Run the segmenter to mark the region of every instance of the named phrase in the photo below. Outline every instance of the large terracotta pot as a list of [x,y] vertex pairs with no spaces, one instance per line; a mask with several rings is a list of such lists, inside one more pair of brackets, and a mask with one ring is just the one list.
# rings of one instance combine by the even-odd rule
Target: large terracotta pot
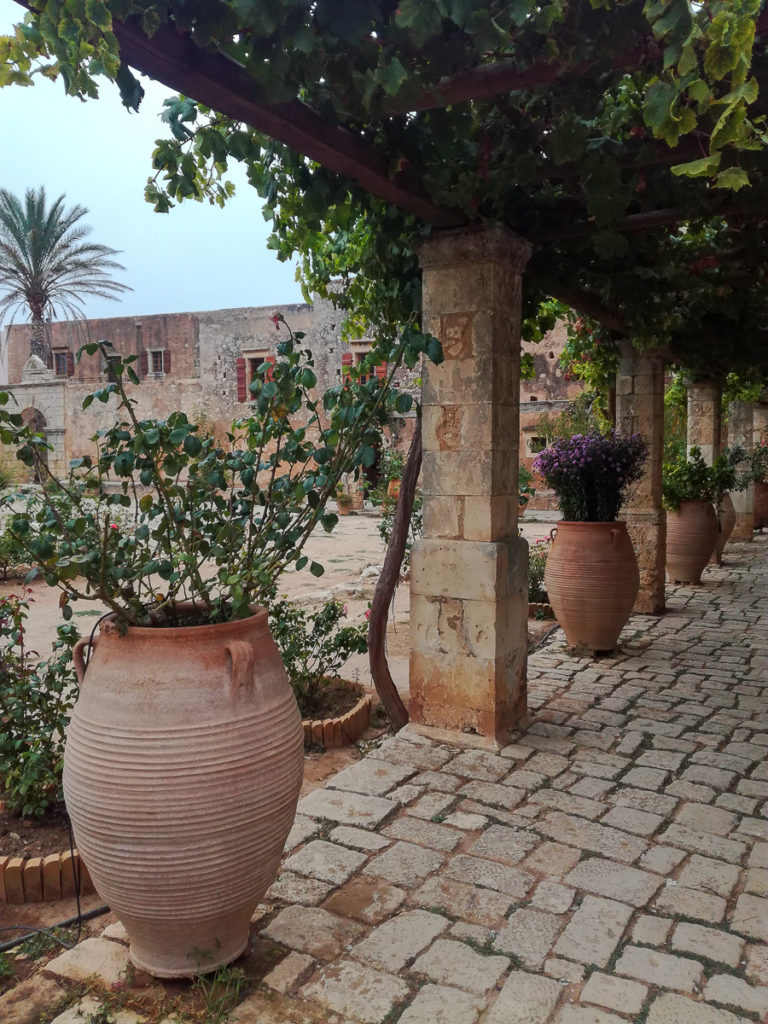
[[678,583],[700,583],[701,575],[715,549],[719,531],[717,517],[713,504],[705,501],[682,501],[678,511],[667,512],[666,568],[670,581]]
[[[208,972],[235,959],[247,947],[251,914],[277,873],[284,844],[293,821],[303,774],[303,731],[298,709],[275,643],[269,632],[265,609],[249,618],[231,623],[173,628],[129,628],[122,634],[110,619],[103,623],[67,733],[64,769],[64,793],[76,841],[97,889],[126,927],[131,941],[131,959],[136,966],[160,978]],[[75,651],[79,676],[83,673],[82,645]]]
[[756,482],[754,486],[753,498],[754,524],[754,528],[768,528],[768,482]]
[[388,497],[396,501],[399,497],[401,485],[401,479],[393,479],[388,482],[387,493]]
[[723,550],[733,531],[736,521],[736,511],[731,497],[728,492],[724,492],[720,499],[717,510],[718,528],[718,534],[715,549],[710,561],[714,564],[721,565]]
[[639,572],[635,553],[624,522],[565,522],[558,523],[545,569],[544,580],[550,603],[570,645],[595,650],[612,650],[616,647],[620,633],[631,613],[639,588]]

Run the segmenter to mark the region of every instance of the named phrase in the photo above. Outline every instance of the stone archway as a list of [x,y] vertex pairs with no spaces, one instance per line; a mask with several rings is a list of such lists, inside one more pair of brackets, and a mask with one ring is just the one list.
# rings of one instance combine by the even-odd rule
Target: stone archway
[[[43,412],[31,405],[22,411],[22,420],[25,426],[30,426],[34,432],[46,437],[47,420]],[[48,466],[48,457],[49,453],[47,449],[41,449],[40,455],[46,467]],[[35,466],[33,480],[38,483],[43,483],[39,469]]]

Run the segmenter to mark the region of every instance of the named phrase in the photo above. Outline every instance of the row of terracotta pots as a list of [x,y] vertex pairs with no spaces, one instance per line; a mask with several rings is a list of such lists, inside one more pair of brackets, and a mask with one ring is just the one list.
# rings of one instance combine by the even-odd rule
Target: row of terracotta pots
[[[613,650],[634,606],[639,587],[639,572],[636,556],[624,522],[576,522],[560,521],[557,526],[545,570],[545,586],[557,619],[564,631],[569,645],[596,651]],[[667,513],[667,543],[666,566],[671,581],[678,583],[698,583],[710,558],[715,558],[719,564],[723,548],[735,525],[736,515],[730,495],[726,494],[720,504],[719,516],[711,503],[700,501],[682,501],[679,511]]]

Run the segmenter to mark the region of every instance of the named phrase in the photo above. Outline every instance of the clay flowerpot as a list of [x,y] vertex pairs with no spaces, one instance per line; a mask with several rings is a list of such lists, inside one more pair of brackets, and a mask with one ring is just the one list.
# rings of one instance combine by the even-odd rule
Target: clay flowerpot
[[348,495],[343,498],[337,498],[337,508],[339,516],[345,516],[349,515],[352,508],[352,498]]
[[387,493],[388,497],[394,500],[398,500],[401,486],[401,479],[393,479],[388,482]]
[[639,588],[639,572],[635,553],[624,522],[561,522],[557,524],[554,540],[545,566],[544,581],[550,603],[570,645],[595,650],[612,650],[616,647],[620,633],[631,613]]
[[700,583],[701,575],[715,549],[719,531],[717,516],[714,507],[709,501],[682,501],[679,510],[667,512],[666,568],[670,581],[677,583]]
[[753,496],[754,528],[768,528],[768,482],[756,482],[754,486]]
[[717,510],[718,528],[718,534],[715,549],[710,561],[714,564],[721,565],[723,550],[733,531],[736,521],[736,511],[731,497],[728,492],[724,492],[720,499]]
[[132,963],[157,977],[180,977],[211,971],[234,960],[247,947],[251,914],[276,875],[287,835],[293,822],[303,774],[303,731],[297,705],[263,609],[250,618],[229,623],[173,628],[128,628],[122,635],[113,621],[105,621],[83,679],[83,640],[74,651],[82,688],[67,734],[64,768],[64,794],[76,841],[101,897],[107,901],[129,932]]

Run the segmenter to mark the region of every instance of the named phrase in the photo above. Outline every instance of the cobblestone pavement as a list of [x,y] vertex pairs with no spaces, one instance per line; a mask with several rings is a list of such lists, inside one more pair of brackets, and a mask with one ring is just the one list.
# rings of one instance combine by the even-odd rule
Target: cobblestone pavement
[[[662,617],[633,617],[622,636],[620,655],[596,660],[569,655],[559,632],[529,662],[531,723],[501,754],[455,749],[402,732],[301,800],[281,873],[257,916],[258,941],[276,944],[283,957],[229,1016],[231,1024],[341,1022],[423,1024],[723,1024],[768,1020],[768,563],[766,536],[726,549],[727,565],[707,570],[704,586],[669,589],[669,612]],[[102,976],[111,979],[126,949],[108,938],[95,938],[91,960],[78,948],[47,964],[47,978],[72,977],[72,958],[80,956],[80,976],[102,956]],[[56,1024],[82,1020],[70,1010]]]

